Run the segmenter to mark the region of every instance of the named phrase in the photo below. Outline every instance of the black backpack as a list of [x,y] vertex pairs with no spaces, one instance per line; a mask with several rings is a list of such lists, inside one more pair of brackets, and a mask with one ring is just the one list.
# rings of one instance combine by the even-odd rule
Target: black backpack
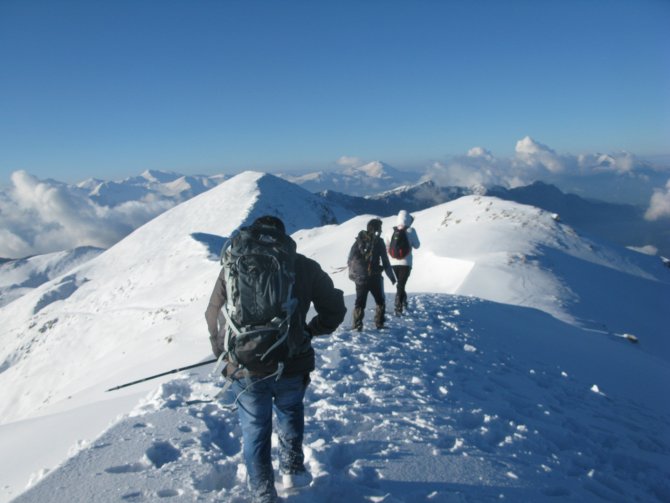
[[256,373],[271,374],[277,371],[289,355],[288,337],[292,317],[298,302],[293,296],[295,273],[296,244],[289,236],[272,226],[255,225],[243,228],[233,234],[222,250],[222,262],[226,287],[227,301],[221,310],[227,322],[224,340],[224,349],[232,363]]
[[351,249],[348,264],[348,271],[349,279],[356,282],[365,280],[371,273],[373,251],[374,249],[375,235],[362,230],[359,233]]
[[411,246],[407,234],[407,230],[404,228],[400,229],[395,226],[389,245],[389,255],[395,259],[403,259],[411,252]]

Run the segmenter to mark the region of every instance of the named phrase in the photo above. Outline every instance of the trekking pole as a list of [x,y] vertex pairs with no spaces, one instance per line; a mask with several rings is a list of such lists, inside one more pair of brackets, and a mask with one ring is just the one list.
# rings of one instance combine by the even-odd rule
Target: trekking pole
[[217,359],[212,359],[206,361],[191,365],[174,369],[154,375],[144,378],[123,384],[106,390],[108,392],[131,386],[136,384],[154,379],[163,376],[194,368],[217,362]]

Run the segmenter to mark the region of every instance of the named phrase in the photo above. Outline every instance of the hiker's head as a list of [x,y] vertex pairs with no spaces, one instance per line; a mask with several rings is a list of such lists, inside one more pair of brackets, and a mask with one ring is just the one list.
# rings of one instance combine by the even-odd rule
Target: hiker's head
[[405,210],[400,210],[397,216],[397,218],[396,225],[400,227],[410,227],[413,221],[413,217]]
[[283,233],[287,233],[286,232],[284,224],[281,219],[272,215],[264,215],[254,220],[251,226],[260,226],[273,227],[279,230]]
[[370,220],[367,225],[367,232],[377,234],[377,235],[381,234],[382,226],[382,222],[380,219],[376,218],[371,220]]

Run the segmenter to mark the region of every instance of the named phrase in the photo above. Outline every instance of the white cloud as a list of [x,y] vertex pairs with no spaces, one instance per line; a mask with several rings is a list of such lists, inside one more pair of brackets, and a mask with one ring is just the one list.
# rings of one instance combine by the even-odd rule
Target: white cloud
[[54,181],[42,181],[24,171],[18,171],[11,174],[11,187],[7,192],[0,194],[0,257],[15,258],[45,253],[87,245],[106,248],[112,245],[136,228],[174,205],[173,201],[161,200],[133,201],[111,208],[96,205],[83,190]]
[[490,151],[482,147],[472,147],[467,153],[467,157],[472,158],[476,158],[484,160],[488,162],[493,162],[495,159]]
[[[655,171],[657,180],[662,168],[654,168],[648,163],[627,152],[607,154],[584,154],[577,156],[569,154],[560,154],[548,146],[527,136],[516,142],[514,155],[509,158],[497,158],[486,148],[479,146],[469,149],[465,155],[457,156],[446,162],[437,162],[430,166],[424,179],[432,179],[440,185],[483,186],[500,185],[511,188],[528,184],[540,180],[559,185],[564,182],[568,189],[578,190],[583,187],[578,180],[584,180],[584,184],[592,183],[590,176],[597,175],[604,188],[609,181],[616,187],[618,177],[625,176],[627,180],[636,180],[629,192],[633,198],[636,190],[643,191],[646,186],[649,194],[652,181],[648,173]],[[585,184],[582,193],[589,194],[588,188]],[[644,195],[645,203],[648,196]]]
[[663,218],[670,218],[670,179],[666,184],[665,188],[661,189],[655,189],[653,194],[651,197],[649,207],[644,215],[647,220],[657,220]]
[[487,181],[486,172],[480,170],[474,166],[457,162],[453,162],[446,164],[436,162],[429,168],[427,173],[423,178],[432,180],[439,185],[446,186],[460,186],[469,187],[479,185],[484,185]]
[[515,154],[510,158],[497,158],[486,148],[479,146],[469,149],[465,156],[459,156],[446,163],[436,163],[429,169],[429,173],[426,178],[432,177],[438,183],[445,185],[473,186],[480,185],[488,186],[495,185],[514,187],[525,185],[546,176],[560,175],[577,170],[577,159],[559,155],[553,149],[527,136],[516,143]]
[[30,255],[32,250],[31,246],[20,237],[8,229],[0,228],[0,258],[6,258],[21,257]]
[[351,156],[341,156],[337,161],[337,165],[348,167],[358,167],[364,164],[360,158]]
[[543,172],[554,175],[587,175],[601,173],[626,174],[633,175],[641,168],[650,168],[649,164],[639,159],[631,153],[621,152],[606,154],[602,153],[573,155],[567,154],[559,154],[549,147],[527,136],[516,143],[513,165],[520,172],[532,173],[540,176]]
[[466,156],[456,157],[447,163],[435,162],[427,171],[423,179],[430,179],[439,185],[448,186],[452,185],[466,187],[488,186],[500,184],[507,185],[504,172],[500,168],[504,163],[499,162],[489,151],[481,147],[474,147],[468,151]]
[[517,142],[515,148],[516,156],[515,161],[517,165],[535,169],[539,168],[543,168],[552,173],[563,173],[566,169],[566,164],[562,158],[552,149],[534,140],[531,137],[527,136]]

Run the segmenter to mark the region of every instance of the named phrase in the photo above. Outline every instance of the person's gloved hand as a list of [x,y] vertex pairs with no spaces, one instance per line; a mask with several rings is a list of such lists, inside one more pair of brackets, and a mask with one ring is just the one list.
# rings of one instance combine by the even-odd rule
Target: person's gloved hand
[[217,358],[220,356],[223,351],[218,347],[217,342],[215,337],[210,337],[210,341],[212,349],[213,355]]

